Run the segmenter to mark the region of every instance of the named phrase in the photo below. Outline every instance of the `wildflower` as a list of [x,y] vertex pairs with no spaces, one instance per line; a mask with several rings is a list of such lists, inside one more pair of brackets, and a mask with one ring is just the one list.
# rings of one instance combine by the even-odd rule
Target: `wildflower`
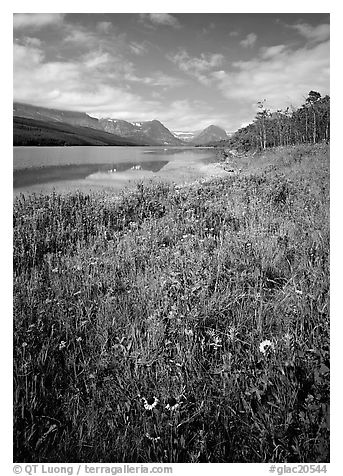
[[227,337],[229,342],[233,342],[234,341],[237,334],[237,331],[235,327],[233,326],[229,326],[228,333],[227,332]]
[[80,336],[76,338],[76,342],[81,342],[82,340],[82,336],[81,338]]
[[273,350],[274,352],[275,347],[273,343],[269,340],[265,340],[260,343],[259,348],[260,352],[264,354],[270,350]]
[[221,343],[222,341],[220,337],[219,336],[215,336],[214,339],[214,341],[209,344],[211,346],[215,348],[215,349],[220,347],[222,346]]
[[61,350],[66,347],[66,342],[65,341],[61,341],[59,345],[59,350]]
[[160,440],[161,438],[155,433],[154,432],[151,436],[149,433],[146,433],[146,437],[151,441],[156,442]]
[[24,348],[28,345],[26,342],[23,342],[22,345],[23,349]]
[[155,396],[152,396],[147,399],[143,397],[144,407],[147,410],[153,410],[157,405],[159,401]]
[[176,410],[179,406],[179,404],[175,398],[174,397],[170,397],[168,400],[167,404],[165,408],[168,410],[172,411]]

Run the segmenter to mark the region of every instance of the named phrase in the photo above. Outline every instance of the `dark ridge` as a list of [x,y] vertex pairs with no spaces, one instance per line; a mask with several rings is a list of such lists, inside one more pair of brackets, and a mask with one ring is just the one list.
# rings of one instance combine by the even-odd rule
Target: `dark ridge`
[[13,117],[13,145],[16,146],[124,146],[147,145],[136,141],[120,137],[106,132],[87,127],[77,126],[73,126],[65,123],[57,122],[45,122],[34,119],[19,117]]

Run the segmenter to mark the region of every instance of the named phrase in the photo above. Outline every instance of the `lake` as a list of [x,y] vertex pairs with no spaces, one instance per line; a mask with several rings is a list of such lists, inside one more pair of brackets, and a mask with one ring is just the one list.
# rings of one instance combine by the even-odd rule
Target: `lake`
[[75,190],[87,191],[108,189],[117,191],[123,188],[135,186],[137,181],[146,180],[154,180],[171,181],[179,184],[214,175],[218,175],[220,171],[212,164],[216,162],[215,150],[209,148],[145,147],[13,147],[13,187],[15,195],[22,193],[48,193],[54,190],[63,193]]

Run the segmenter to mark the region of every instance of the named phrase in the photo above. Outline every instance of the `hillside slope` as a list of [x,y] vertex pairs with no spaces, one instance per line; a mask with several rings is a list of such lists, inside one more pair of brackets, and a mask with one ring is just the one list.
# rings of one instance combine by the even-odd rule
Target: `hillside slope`
[[199,133],[199,134],[191,140],[192,144],[197,145],[206,145],[210,143],[215,141],[219,141],[227,138],[227,135],[225,130],[217,126],[211,125],[210,125]]
[[152,145],[184,145],[183,141],[173,135],[161,122],[157,120],[137,122],[131,123],[127,121],[115,119],[100,119],[99,124],[105,131],[116,134],[122,137],[130,137],[134,138],[138,141],[148,141]]
[[[131,123],[126,121],[107,118],[99,120],[82,112],[61,110],[41,107],[15,102],[13,105],[13,116],[42,122],[46,123],[49,130],[51,129],[51,124],[64,124],[76,127],[83,127],[108,133],[114,135],[115,140],[122,140],[141,145],[183,145],[184,143],[173,135],[161,122],[156,120]],[[57,128],[51,139],[56,146],[60,139],[62,145],[64,145],[65,137],[57,137]],[[91,134],[91,139],[102,141],[101,135],[97,140],[97,135]],[[29,134],[25,133],[25,140],[29,140]],[[67,141],[66,145],[84,145],[82,144],[71,144]],[[44,141],[43,132],[40,136],[40,140]],[[83,142],[83,137],[78,141]],[[37,131],[35,131],[35,137],[37,137]]]
[[141,144],[121,137],[88,127],[76,126],[58,122],[48,122],[27,118],[17,117],[13,117],[13,145],[16,146],[120,146],[126,146],[141,145]]

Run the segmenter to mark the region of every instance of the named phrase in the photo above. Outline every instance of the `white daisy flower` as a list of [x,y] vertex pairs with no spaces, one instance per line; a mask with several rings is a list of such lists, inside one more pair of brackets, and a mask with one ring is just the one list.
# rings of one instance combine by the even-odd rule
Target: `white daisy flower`
[[153,410],[157,405],[159,401],[159,399],[154,396],[152,396],[147,399],[143,397],[144,408],[147,410]]
[[271,341],[267,339],[267,340],[262,341],[259,346],[259,348],[260,352],[264,354],[270,350],[274,351],[275,350],[275,346],[274,345]]
[[160,440],[161,439],[160,436],[158,436],[155,434],[150,435],[149,433],[146,433],[146,437],[151,441],[156,442]]
[[174,397],[170,397],[168,400],[167,404],[165,408],[170,411],[174,411],[179,407],[179,403],[177,401]]

